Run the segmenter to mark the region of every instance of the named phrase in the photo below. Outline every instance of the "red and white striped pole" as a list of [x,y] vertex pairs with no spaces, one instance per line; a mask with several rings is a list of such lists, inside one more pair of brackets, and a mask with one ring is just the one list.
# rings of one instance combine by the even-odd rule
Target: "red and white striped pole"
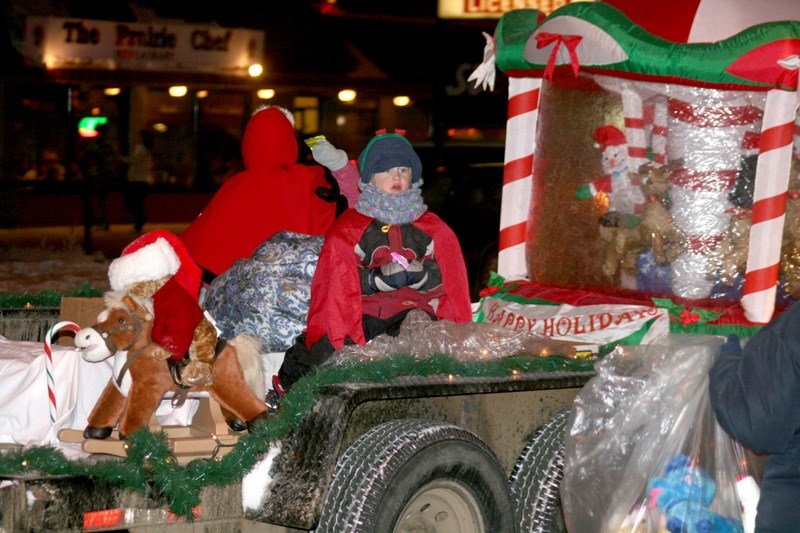
[[646,121],[644,112],[645,110],[641,96],[629,87],[626,87],[622,93],[622,99],[626,140],[628,148],[627,158],[629,171],[637,173],[642,165],[648,162],[647,151],[647,142],[645,132]]
[[651,144],[653,155],[653,159],[657,167],[663,166],[666,162],[668,119],[668,109],[666,97],[660,96],[652,104]]
[[[773,88],[767,95],[761,134],[754,186],[752,217],[745,279],[741,303],[747,319],[756,323],[765,323],[771,320],[774,311],[780,264],[780,256],[785,215],[788,184],[790,171],[797,103],[797,92]],[[785,69],[796,71],[800,65],[800,60],[796,56],[792,59],[779,62]]]
[[532,195],[535,142],[540,91],[542,82],[541,78],[509,78],[509,95],[502,198],[501,206],[498,263],[498,274],[507,279],[529,279],[525,253],[527,224]]
[[730,225],[730,194],[734,187],[740,163],[742,139],[745,131],[755,129],[763,118],[763,110],[739,98],[706,99],[693,97],[689,100],[674,98],[668,99],[668,111],[671,118],[668,155],[671,161],[682,161],[681,166],[671,171],[669,196],[671,203],[670,209],[675,225],[683,233],[685,246],[671,264],[671,291],[678,297],[697,300],[708,298],[713,293],[718,268],[717,251]]
[[50,423],[55,423],[58,417],[58,413],[55,390],[55,373],[51,347],[51,343],[52,337],[55,333],[64,328],[68,328],[77,333],[81,328],[75,323],[67,321],[62,321],[51,327],[46,334],[45,339],[44,347],[46,355],[45,366],[49,404]]

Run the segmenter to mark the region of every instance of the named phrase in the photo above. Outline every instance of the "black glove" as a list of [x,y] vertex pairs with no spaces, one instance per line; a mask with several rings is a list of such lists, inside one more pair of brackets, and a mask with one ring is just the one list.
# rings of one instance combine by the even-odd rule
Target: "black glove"
[[427,272],[422,263],[416,260],[412,260],[406,270],[407,274],[407,286],[414,289],[419,289],[424,285],[428,278]]
[[369,283],[369,287],[372,292],[384,292],[393,291],[405,286],[408,284],[408,273],[402,265],[392,262],[370,270],[368,279]]

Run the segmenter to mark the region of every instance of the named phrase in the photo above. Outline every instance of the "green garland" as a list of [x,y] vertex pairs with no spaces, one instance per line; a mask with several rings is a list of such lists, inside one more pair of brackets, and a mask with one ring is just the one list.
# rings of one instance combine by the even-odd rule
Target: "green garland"
[[510,376],[515,372],[592,371],[596,361],[558,357],[535,357],[514,356],[478,363],[469,363],[438,354],[421,360],[407,355],[397,355],[373,362],[349,362],[319,367],[299,381],[284,397],[280,411],[253,432],[241,438],[228,454],[216,459],[196,459],[182,467],[171,454],[166,434],[141,430],[130,436],[127,459],[116,462],[106,461],[93,464],[87,460],[70,460],[50,445],[0,453],[0,476],[45,475],[90,477],[143,494],[149,488],[166,498],[173,513],[191,519],[193,508],[200,504],[201,489],[205,486],[226,486],[242,478],[268,449],[269,444],[284,437],[314,404],[323,388],[342,382],[381,382],[404,376],[454,375],[461,377],[497,377]]
[[63,294],[53,290],[47,290],[36,293],[6,293],[0,294],[0,309],[19,309],[49,307],[58,308],[63,297],[99,297],[104,294],[87,281],[85,281],[74,290]]
[[722,312],[700,307],[690,307],[672,302],[669,298],[652,298],[653,303],[658,307],[667,310],[670,320],[670,332],[674,334],[697,334],[726,336],[735,334],[742,339],[746,339],[756,334],[764,326],[760,324],[753,324],[733,323],[719,324],[713,323],[723,316]]

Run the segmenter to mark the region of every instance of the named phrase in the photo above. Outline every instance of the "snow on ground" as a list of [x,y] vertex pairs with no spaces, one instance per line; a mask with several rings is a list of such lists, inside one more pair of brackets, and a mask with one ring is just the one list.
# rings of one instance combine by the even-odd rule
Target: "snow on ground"
[[[52,290],[62,293],[72,292],[87,281],[99,291],[110,290],[107,274],[110,261],[119,256],[123,248],[139,236],[130,225],[118,225],[106,230],[92,227],[89,240],[91,252],[87,254],[87,237],[82,227],[57,227],[0,229],[0,293],[22,294],[26,293],[35,294],[47,290]],[[187,224],[159,225],[159,227],[180,234]],[[145,232],[157,228],[146,226]]]
[[36,294],[46,290],[54,290],[61,293],[71,293],[87,281],[99,291],[110,290],[107,274],[110,261],[101,254],[86,255],[80,249],[58,250],[39,248],[0,248],[0,293],[20,294],[25,293]]

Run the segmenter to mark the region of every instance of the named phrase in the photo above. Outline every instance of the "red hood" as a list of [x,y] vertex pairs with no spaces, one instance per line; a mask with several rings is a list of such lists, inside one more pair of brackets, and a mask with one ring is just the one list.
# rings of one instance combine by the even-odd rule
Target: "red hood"
[[292,167],[297,161],[299,151],[293,126],[281,110],[273,106],[260,111],[251,117],[244,132],[242,143],[242,155],[245,168],[257,174],[267,173],[276,169]]

